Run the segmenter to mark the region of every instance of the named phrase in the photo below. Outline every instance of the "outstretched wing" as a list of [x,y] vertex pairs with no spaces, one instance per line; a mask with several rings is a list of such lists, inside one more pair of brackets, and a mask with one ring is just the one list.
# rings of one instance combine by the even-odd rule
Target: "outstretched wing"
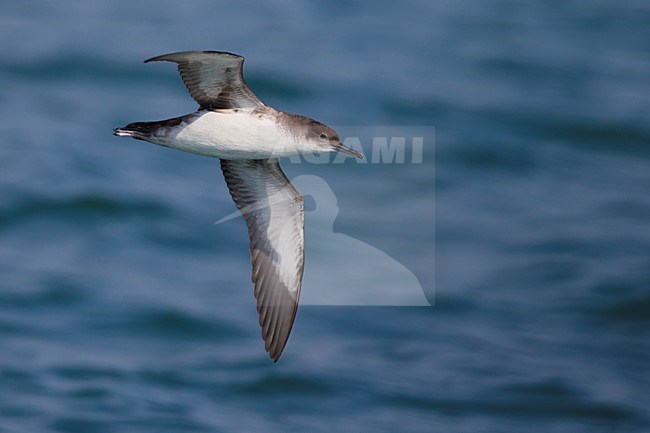
[[201,107],[205,109],[209,108],[226,109],[234,108],[251,109],[265,105],[247,86],[243,78],[243,66],[244,58],[231,53],[214,51],[189,51],[162,55],[148,59],[145,63],[155,61],[168,61],[176,63],[182,79],[191,95]]
[[303,198],[288,180],[282,171],[277,159],[263,160],[221,160],[221,167],[231,195],[246,221],[249,233],[252,268],[252,278],[261,328],[266,350],[275,362],[279,358],[287,342],[295,317],[300,293],[304,264],[304,217]]

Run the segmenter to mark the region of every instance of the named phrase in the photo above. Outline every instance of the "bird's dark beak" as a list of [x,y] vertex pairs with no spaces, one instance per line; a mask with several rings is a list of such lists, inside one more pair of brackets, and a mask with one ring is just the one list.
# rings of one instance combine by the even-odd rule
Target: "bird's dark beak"
[[364,157],[361,153],[345,146],[340,142],[339,143],[333,146],[335,150],[355,157],[361,159],[365,158]]

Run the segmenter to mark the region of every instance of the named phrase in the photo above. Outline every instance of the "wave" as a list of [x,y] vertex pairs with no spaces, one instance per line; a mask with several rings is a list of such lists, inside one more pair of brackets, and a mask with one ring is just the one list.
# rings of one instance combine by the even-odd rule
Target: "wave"
[[10,225],[20,223],[37,218],[53,218],[57,219],[118,217],[131,216],[159,216],[168,214],[170,209],[159,202],[146,199],[125,198],[121,199],[110,197],[104,195],[82,194],[76,196],[58,199],[46,197],[33,197],[18,204],[0,210],[0,230]]

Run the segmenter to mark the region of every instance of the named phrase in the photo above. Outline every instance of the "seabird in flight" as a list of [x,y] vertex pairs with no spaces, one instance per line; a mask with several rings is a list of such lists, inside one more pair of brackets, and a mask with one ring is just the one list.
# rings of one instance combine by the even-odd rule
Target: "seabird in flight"
[[116,136],[125,136],[192,153],[218,158],[231,196],[246,222],[249,236],[252,267],[252,279],[265,348],[272,360],[278,360],[287,342],[296,315],[304,267],[304,217],[303,198],[289,181],[281,169],[277,158],[307,153],[340,151],[358,158],[363,157],[360,153],[343,145],[337,133],[325,124],[304,116],[276,110],[262,102],[245,84],[242,70],[244,58],[231,53],[215,51],[192,51],[161,55],[144,61],[168,61],[176,63],[181,76],[190,94],[200,106],[197,112],[161,121],[131,123],[113,131]]

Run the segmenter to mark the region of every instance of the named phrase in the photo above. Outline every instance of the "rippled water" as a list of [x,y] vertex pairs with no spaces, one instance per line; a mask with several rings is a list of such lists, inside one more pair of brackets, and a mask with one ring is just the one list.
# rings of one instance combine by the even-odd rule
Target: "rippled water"
[[[0,17],[0,274],[0,432],[289,432],[318,431],[371,432],[631,432],[648,430],[650,282],[650,150],[648,61],[650,8],[643,1],[601,2],[572,0],[567,2],[453,1],[391,3],[287,2],[267,5],[163,2],[3,2]],[[264,354],[252,294],[245,227],[240,219],[213,224],[235,210],[215,161],[112,136],[112,128],[131,121],[169,118],[196,109],[171,65],[142,65],[152,55],[191,49],[225,50],[245,54],[248,83],[263,100],[281,109],[313,116],[344,131],[347,137],[386,127],[395,134],[435,126],[435,149],[429,136],[421,163],[387,164],[284,164],[288,176],[316,175],[330,187],[338,209],[329,248],[312,241],[316,261],[307,262],[304,292],[346,271],[362,287],[385,288],[393,273],[377,263],[380,252],[403,266],[419,283],[433,307],[302,306],[283,358],[275,365]],[[317,226],[318,203],[307,217],[308,230]],[[339,257],[336,241],[351,246]],[[361,141],[369,157],[372,145]]]

